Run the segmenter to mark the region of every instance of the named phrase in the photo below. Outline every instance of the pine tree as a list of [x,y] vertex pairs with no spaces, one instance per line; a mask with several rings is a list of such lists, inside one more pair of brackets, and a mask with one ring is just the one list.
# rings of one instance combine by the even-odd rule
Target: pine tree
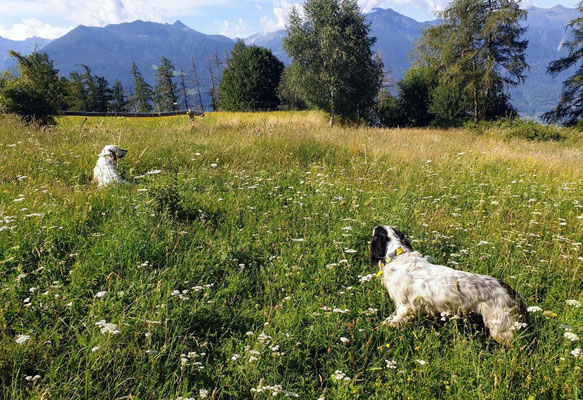
[[155,95],[154,100],[158,111],[177,111],[177,89],[174,80],[174,66],[169,59],[165,57],[161,57],[161,62],[156,71],[156,78]]
[[82,81],[85,86],[86,92],[86,107],[83,111],[88,111],[92,112],[94,111],[98,111],[99,106],[98,104],[100,100],[99,99],[97,78],[92,75],[90,68],[86,65],[82,64],[81,67],[85,70],[81,76]]
[[150,85],[145,81],[138,68],[135,62],[132,65],[131,73],[134,78],[135,88],[135,92],[132,101],[134,108],[137,112],[151,112],[152,97],[153,93]]
[[[575,72],[567,79],[563,82],[562,91],[558,104],[553,111],[545,113],[543,117],[547,122],[560,123],[567,125],[575,125],[583,116],[583,16],[574,19],[569,23],[568,28],[570,31],[570,40],[564,43],[563,46],[568,51],[567,55],[552,62],[548,66],[547,71],[551,76],[555,77],[562,72],[576,66]],[[583,1],[578,3],[577,8],[579,12],[583,14]]]
[[87,111],[90,109],[89,104],[89,95],[87,87],[85,81],[84,77],[76,71],[72,71],[69,76],[69,79],[66,86],[67,90],[66,101],[68,109],[74,111]]
[[370,37],[370,25],[366,23],[365,17],[360,10],[356,0],[307,0],[303,7],[303,16],[295,8],[291,11],[287,37],[283,41],[283,48],[292,60],[292,65],[297,65],[306,102],[330,113],[330,126],[334,124],[336,114],[355,121],[373,107],[382,79],[382,61],[373,55],[371,48],[377,39]]
[[122,112],[126,111],[127,106],[128,102],[125,95],[124,88],[120,81],[116,80],[114,83],[112,90],[110,103],[109,107],[111,111],[116,112]]
[[112,96],[112,92],[111,88],[109,88],[107,80],[103,77],[95,77],[95,111],[100,112],[105,112],[109,111],[109,106]]
[[105,78],[93,75],[90,68],[86,65],[80,65],[84,70],[82,74],[76,71],[70,72],[69,81],[67,85],[67,103],[70,110],[78,111],[101,112],[108,112],[109,104],[111,97],[111,91]]
[[247,46],[240,39],[235,45],[231,54],[229,65],[224,71],[219,89],[220,95],[220,108],[224,110],[233,111],[241,110],[246,111],[273,110],[280,104],[277,95],[277,90],[284,67],[283,63],[276,58],[268,49],[256,46]]
[[520,38],[527,30],[519,24],[526,18],[526,11],[519,8],[519,2],[512,0],[454,0],[440,15],[442,23],[425,31],[416,48],[417,66],[428,67],[433,71],[432,75],[438,78],[438,84],[453,88],[462,88],[468,101],[466,104],[475,121],[494,119],[501,116],[515,113],[504,91],[506,87],[513,87],[524,81],[524,72],[528,67],[525,61],[525,51],[529,42]]

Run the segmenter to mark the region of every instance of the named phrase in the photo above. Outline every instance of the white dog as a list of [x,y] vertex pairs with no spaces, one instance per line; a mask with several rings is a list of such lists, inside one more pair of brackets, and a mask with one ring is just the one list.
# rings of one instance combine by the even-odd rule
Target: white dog
[[410,243],[402,233],[389,226],[377,226],[373,231],[373,238],[371,244],[371,262],[381,268],[383,281],[395,306],[395,312],[386,320],[390,325],[395,327],[420,315],[440,316],[479,314],[482,318],[492,337],[498,342],[504,345],[510,344],[517,329],[525,328],[529,324],[524,302],[521,296],[500,280],[489,276],[455,270],[444,266],[432,264],[419,253],[413,251]]
[[117,171],[117,160],[124,157],[126,155],[127,151],[115,145],[109,145],[104,147],[99,155],[94,171],[94,181],[98,183],[98,186],[103,186],[115,183],[128,183],[120,177]]

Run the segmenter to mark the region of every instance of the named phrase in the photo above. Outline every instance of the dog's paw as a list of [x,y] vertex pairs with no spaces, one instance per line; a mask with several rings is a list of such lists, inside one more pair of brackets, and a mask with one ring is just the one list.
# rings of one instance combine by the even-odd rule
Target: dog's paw
[[388,325],[391,327],[397,327],[400,325],[400,321],[399,321],[393,316],[389,316],[391,317],[386,318],[382,323],[383,326]]

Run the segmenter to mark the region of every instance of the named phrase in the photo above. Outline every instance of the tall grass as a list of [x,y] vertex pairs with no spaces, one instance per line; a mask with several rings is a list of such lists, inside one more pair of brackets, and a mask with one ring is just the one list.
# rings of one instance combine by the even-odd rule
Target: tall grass
[[[7,399],[90,399],[265,398],[291,396],[332,399],[409,398],[498,399],[581,398],[583,360],[575,355],[580,344],[563,337],[566,332],[583,335],[583,311],[573,300],[583,301],[583,172],[581,168],[583,145],[576,138],[548,144],[477,134],[469,130],[397,130],[326,128],[324,116],[316,114],[215,114],[190,124],[186,118],[132,119],[62,118],[55,129],[37,130],[8,117],[0,119],[0,303],[0,395]],[[542,312],[533,312],[535,339],[519,338],[511,348],[501,348],[481,331],[462,321],[418,321],[397,329],[379,325],[394,309],[367,258],[367,248],[374,225],[393,224],[409,234],[416,249],[451,267],[501,277]],[[97,153],[106,144],[118,144],[130,151],[118,169],[132,184],[101,189],[90,183]]]

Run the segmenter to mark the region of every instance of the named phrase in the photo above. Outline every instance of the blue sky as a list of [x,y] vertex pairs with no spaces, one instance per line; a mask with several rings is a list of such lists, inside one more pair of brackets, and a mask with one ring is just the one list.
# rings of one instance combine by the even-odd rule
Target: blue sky
[[[80,24],[92,26],[104,26],[108,24],[133,21],[137,19],[171,23],[178,19],[193,29],[206,33],[221,34],[231,37],[245,37],[258,32],[272,31],[284,28],[289,10],[294,4],[301,5],[303,0],[0,0],[0,36],[15,40],[22,40],[33,35],[52,39],[61,36],[71,29]],[[447,5],[448,0],[358,0],[365,13],[375,7],[392,8],[419,21],[433,19],[435,11],[442,9]],[[557,0],[524,0],[523,6],[551,7],[557,4]],[[578,0],[561,0],[560,4],[566,7],[574,7]]]

